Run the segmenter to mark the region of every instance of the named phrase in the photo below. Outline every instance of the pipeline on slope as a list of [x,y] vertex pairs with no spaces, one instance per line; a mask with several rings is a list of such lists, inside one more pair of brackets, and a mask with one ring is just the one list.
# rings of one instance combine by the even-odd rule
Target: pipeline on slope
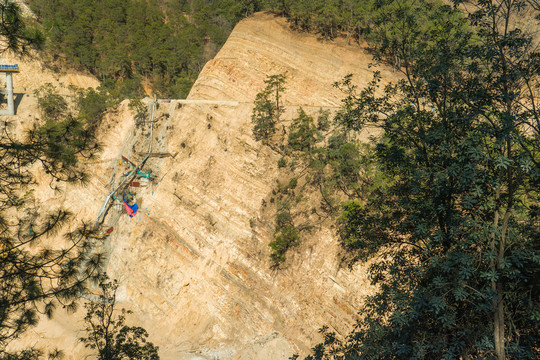
[[103,206],[100,211],[96,220],[96,228],[98,228],[104,221],[108,210],[108,206],[111,199],[116,192],[123,186],[127,183],[132,181],[136,177],[139,170],[145,163],[149,157],[151,153],[152,149],[153,135],[153,125],[154,121],[155,105],[156,101],[154,100],[151,105],[150,126],[150,141],[148,151],[146,155],[128,174],[120,184],[109,193],[106,198]]

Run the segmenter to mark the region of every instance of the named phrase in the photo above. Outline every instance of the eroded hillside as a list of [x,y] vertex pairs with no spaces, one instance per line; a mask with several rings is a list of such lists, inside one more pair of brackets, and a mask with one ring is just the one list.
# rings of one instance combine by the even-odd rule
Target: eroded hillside
[[[107,115],[100,130],[104,148],[99,161],[85,164],[93,174],[88,186],[67,187],[63,193],[54,193],[44,181],[33,194],[40,206],[64,206],[76,214],[78,220],[95,220],[111,188],[122,181],[122,174],[130,167],[119,159],[124,156],[137,163],[144,158],[152,141],[152,154],[142,170],[151,173],[152,180],[140,179],[140,187],[129,188],[141,209],[133,219],[122,213],[121,201],[115,199],[103,225],[115,227],[111,235],[96,245],[108,253],[107,272],[120,281],[119,306],[133,310],[132,320],[148,330],[151,341],[158,345],[162,359],[286,359],[293,353],[304,353],[321,338],[316,330],[324,324],[345,335],[355,321],[356,309],[370,289],[367,275],[362,267],[351,271],[340,267],[337,242],[329,221],[310,233],[288,258],[283,270],[270,270],[268,242],[272,241],[274,225],[263,204],[275,185],[278,154],[254,140],[251,133],[251,111],[256,93],[263,88],[266,76],[281,73],[287,76],[284,118],[291,118],[300,104],[313,113],[321,107],[335,110],[343,95],[331,84],[351,72],[356,82],[364,84],[371,79],[370,57],[359,47],[319,41],[315,36],[291,32],[283,19],[266,14],[258,14],[239,23],[215,59],[207,63],[191,91],[187,102],[157,101],[151,139],[148,121],[137,125],[125,102],[116,112]],[[39,346],[59,346],[74,360],[89,352],[76,340],[80,335],[82,311],[73,318],[60,310],[52,321],[44,320],[24,339],[24,343]],[[30,94],[23,97],[19,107],[19,119],[28,118],[35,100]],[[15,85],[31,88],[30,83],[15,78]],[[397,75],[382,69],[383,79],[389,79]]]

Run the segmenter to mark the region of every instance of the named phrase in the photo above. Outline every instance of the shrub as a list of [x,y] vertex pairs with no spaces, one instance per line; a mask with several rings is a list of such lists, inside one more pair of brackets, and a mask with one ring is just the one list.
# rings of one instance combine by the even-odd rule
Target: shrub
[[68,112],[68,103],[62,96],[58,94],[55,86],[50,83],[47,83],[39,88],[34,92],[37,97],[38,103],[39,108],[44,119],[49,120],[58,120],[66,116]]
[[298,245],[299,241],[299,232],[297,228],[293,225],[287,225],[287,226],[280,228],[276,232],[274,236],[275,240],[269,244],[273,251],[272,250],[271,258],[273,262],[273,266],[276,267],[278,266],[286,260],[285,254],[287,250],[291,247]]

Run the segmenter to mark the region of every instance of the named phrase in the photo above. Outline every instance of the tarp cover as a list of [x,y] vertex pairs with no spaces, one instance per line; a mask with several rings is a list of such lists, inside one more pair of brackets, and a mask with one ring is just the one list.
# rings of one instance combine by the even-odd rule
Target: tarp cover
[[123,202],[127,212],[130,217],[132,217],[136,215],[138,209],[138,205],[136,203],[132,205],[129,205],[125,200],[125,192],[123,195]]

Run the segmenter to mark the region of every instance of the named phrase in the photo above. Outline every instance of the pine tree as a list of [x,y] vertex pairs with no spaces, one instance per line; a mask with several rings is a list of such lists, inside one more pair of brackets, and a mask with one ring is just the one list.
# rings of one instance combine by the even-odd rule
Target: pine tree
[[267,77],[265,81],[266,86],[264,90],[258,93],[254,102],[254,107],[252,112],[253,134],[256,140],[268,141],[275,132],[277,122],[279,124],[280,116],[283,112],[283,108],[281,104],[281,96],[285,89],[284,85],[286,81],[285,75],[279,74]]
[[[59,182],[81,182],[88,177],[78,163],[78,159],[92,157],[99,149],[94,134],[94,125],[91,119],[81,119],[76,115],[68,112],[62,99],[50,89],[38,100],[45,115],[24,138],[13,133],[14,125],[5,117],[0,124],[0,357],[7,358],[39,353],[34,351],[27,351],[23,354],[7,354],[5,350],[7,345],[36,323],[40,312],[50,316],[56,307],[61,306],[74,311],[78,295],[84,287],[85,281],[96,277],[101,261],[101,255],[95,253],[86,236],[88,229],[83,223],[79,229],[67,234],[65,243],[53,249],[45,245],[48,238],[57,233],[70,217],[69,212],[62,210],[47,210],[36,207],[32,201],[32,187],[36,181],[33,170],[36,164],[41,166],[51,181],[51,186]],[[0,48],[0,53],[8,49],[20,54],[27,50],[25,46],[40,44],[41,35],[30,32],[23,23],[17,6],[9,1],[1,1],[0,8],[3,34],[5,39]]]
[[0,0],[0,17],[1,21],[0,32],[0,54],[9,51],[20,54],[26,54],[29,50],[41,48],[44,42],[44,38],[43,34],[36,26],[28,25],[23,18],[19,6],[14,1],[8,0]]
[[317,141],[317,130],[312,117],[306,114],[304,110],[301,107],[298,111],[298,117],[293,120],[289,130],[288,142],[290,147],[294,150],[297,151],[309,153],[314,148]]

